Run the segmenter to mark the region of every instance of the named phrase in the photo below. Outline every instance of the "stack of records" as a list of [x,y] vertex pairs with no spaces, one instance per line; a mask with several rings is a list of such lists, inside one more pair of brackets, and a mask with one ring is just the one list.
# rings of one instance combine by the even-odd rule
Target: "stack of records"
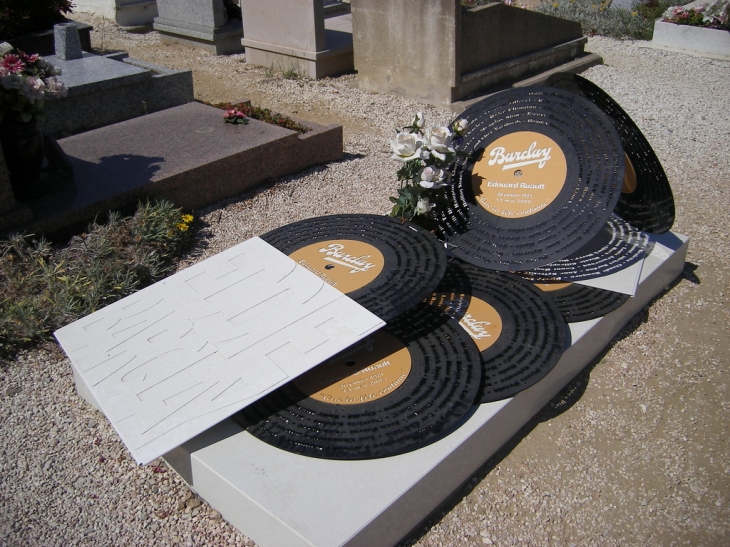
[[415,450],[444,437],[464,423],[480,404],[509,398],[541,381],[553,369],[570,343],[569,323],[598,319],[623,305],[630,295],[584,284],[630,270],[638,272],[650,241],[645,232],[659,233],[670,229],[675,211],[667,179],[645,138],[622,109],[595,85],[575,75],[556,75],[544,86],[508,90],[492,96],[468,109],[462,116],[470,122],[460,142],[460,155],[452,167],[454,184],[449,188],[448,206],[439,212],[437,235],[407,221],[371,215],[335,215],[310,219],[281,227],[260,237],[387,322],[383,329],[238,413],[235,419],[260,440],[287,451],[310,457],[352,460],[387,457]]

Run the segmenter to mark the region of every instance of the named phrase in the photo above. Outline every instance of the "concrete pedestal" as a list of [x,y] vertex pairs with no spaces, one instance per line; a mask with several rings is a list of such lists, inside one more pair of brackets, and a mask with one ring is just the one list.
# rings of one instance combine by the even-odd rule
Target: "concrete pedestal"
[[135,26],[151,24],[154,18],[158,13],[156,0],[74,0],[74,11],[95,13],[113,21],[118,25],[123,26]]
[[160,32],[163,43],[176,43],[200,48],[217,55],[229,54],[242,51],[241,39],[243,35],[242,21],[238,20],[228,19],[222,0],[157,0],[159,16],[154,19],[153,28]]
[[293,71],[300,75],[315,79],[352,71],[354,66],[353,60],[352,25],[349,12],[325,19],[325,12],[322,0],[270,0],[266,2],[255,0],[242,0],[241,8],[245,26],[245,36],[240,42],[246,47],[246,63],[273,68],[280,72]]

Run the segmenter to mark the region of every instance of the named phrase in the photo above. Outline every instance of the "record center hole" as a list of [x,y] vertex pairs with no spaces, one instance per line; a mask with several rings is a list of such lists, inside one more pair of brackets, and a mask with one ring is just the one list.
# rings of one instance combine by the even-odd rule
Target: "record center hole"
[[514,171],[514,176],[517,177],[521,177],[523,173],[521,169],[518,169]]
[[345,362],[345,366],[351,367],[355,365],[356,363],[357,362],[353,360],[349,360]]
[[331,264],[327,265],[325,267],[326,270],[330,270],[334,268],[335,266]]

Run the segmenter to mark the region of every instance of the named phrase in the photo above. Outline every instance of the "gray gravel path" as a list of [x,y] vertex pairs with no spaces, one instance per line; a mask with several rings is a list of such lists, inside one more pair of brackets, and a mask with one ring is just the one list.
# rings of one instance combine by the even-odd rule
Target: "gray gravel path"
[[[427,546],[489,545],[564,546],[730,545],[730,451],[728,445],[728,332],[730,163],[727,158],[730,135],[730,63],[643,48],[641,43],[591,38],[587,50],[601,54],[605,63],[584,73],[624,107],[652,143],[670,178],[678,205],[675,231],[692,236],[685,276],[635,318],[604,354],[528,425],[403,545]],[[162,460],[143,467],[136,465],[105,418],[76,395],[69,363],[51,342],[4,365],[0,371],[0,546],[211,546],[255,544],[194,495]],[[350,87],[351,76],[315,82],[269,78],[260,70],[242,68],[239,55],[221,59],[188,49],[191,66],[206,66],[196,83],[217,73],[233,90],[254,89],[282,112],[344,120],[346,159],[268,184],[255,191],[195,213],[203,223],[199,242],[182,266],[196,262],[245,239],[290,222],[327,213],[384,213],[397,181],[386,141],[393,127],[406,123],[416,110],[423,109],[429,122],[448,121],[451,113],[401,98],[364,93]],[[141,48],[147,40],[153,62],[180,66],[179,52],[156,44],[156,34],[130,35],[107,29],[104,40]]]

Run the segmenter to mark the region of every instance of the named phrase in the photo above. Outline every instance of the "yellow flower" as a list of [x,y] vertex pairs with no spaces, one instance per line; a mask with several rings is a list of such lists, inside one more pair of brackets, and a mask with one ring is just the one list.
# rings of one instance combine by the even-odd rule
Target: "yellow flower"
[[555,8],[559,7],[558,6],[558,3],[554,3],[551,5]]
[[178,223],[176,227],[177,227],[178,230],[183,231],[183,232],[188,230],[189,228],[188,224],[184,223]]
[[194,220],[194,219],[193,215],[189,214],[185,214],[183,215],[182,216],[182,221],[189,224],[190,223]]

